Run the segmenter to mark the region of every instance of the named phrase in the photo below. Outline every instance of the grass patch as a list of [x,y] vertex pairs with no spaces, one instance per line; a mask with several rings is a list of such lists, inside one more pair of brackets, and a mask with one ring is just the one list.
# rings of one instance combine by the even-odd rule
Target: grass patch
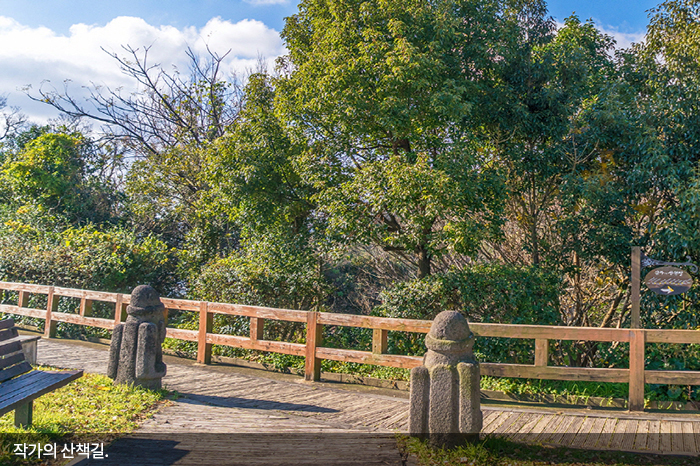
[[[14,443],[40,444],[55,443],[59,445],[59,452],[62,445],[68,443],[101,442],[107,444],[122,434],[131,432],[147,417],[167,401],[169,392],[165,390],[151,390],[125,385],[114,385],[112,380],[105,376],[97,374],[85,374],[84,376],[59,389],[44,395],[34,401],[33,422],[30,429],[19,429],[14,426],[14,411],[0,417],[0,465],[37,464],[41,462],[22,458],[14,454]],[[58,459],[52,464],[60,464],[65,461],[59,453]]]
[[481,376],[481,388],[519,395],[529,395],[550,394],[564,396],[618,398],[628,398],[628,383],[610,383],[575,381],[567,381],[532,379],[499,378],[497,377]]
[[[481,376],[481,389],[498,391],[513,395],[517,397],[524,397],[535,401],[543,395],[553,395],[568,398],[586,399],[592,397],[607,399],[611,402],[615,399],[627,399],[629,395],[629,383],[619,383],[526,379],[502,378]],[[651,384],[645,384],[645,402],[660,401],[665,402],[669,401],[678,402],[700,401],[700,386],[657,385]]]
[[682,466],[698,465],[697,457],[653,455],[608,451],[576,450],[561,447],[555,448],[521,444],[498,438],[489,437],[474,445],[467,445],[450,450],[434,449],[419,439],[398,435],[399,448],[406,454],[416,455],[421,466],[540,466],[548,465],[577,466]]
[[326,360],[322,360],[322,371],[336,373],[344,373],[358,376],[389,380],[410,381],[410,370],[392,367],[379,366],[375,365],[357,363]]

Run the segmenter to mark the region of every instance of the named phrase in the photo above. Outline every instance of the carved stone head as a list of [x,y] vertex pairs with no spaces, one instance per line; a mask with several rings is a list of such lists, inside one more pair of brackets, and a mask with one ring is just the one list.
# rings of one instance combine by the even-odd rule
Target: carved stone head
[[474,335],[470,330],[466,318],[458,311],[444,311],[436,316],[430,330],[425,339],[425,343],[428,350],[423,364],[427,367],[439,364],[454,365],[460,362],[475,362],[473,354]]
[[164,312],[165,308],[160,300],[160,296],[155,289],[147,285],[141,285],[132,290],[130,305],[127,306],[127,321],[148,322],[155,324],[159,330],[159,337],[160,343],[165,339],[165,321]]

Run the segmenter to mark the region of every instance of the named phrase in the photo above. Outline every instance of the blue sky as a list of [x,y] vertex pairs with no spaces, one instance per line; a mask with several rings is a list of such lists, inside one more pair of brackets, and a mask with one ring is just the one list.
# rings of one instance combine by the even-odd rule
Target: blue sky
[[[196,1],[186,0],[115,0],[111,1],[97,0],[0,0],[0,15],[11,17],[28,26],[45,26],[65,35],[73,23],[105,24],[117,16],[137,16],[154,25],[171,25],[179,28],[187,26],[203,26],[211,18],[217,16],[235,22],[244,19],[256,19],[279,31],[283,24],[283,18],[294,13],[298,2],[291,0],[200,0]],[[547,3],[551,15],[560,21],[575,11],[583,19],[593,18],[599,24],[605,27],[613,27],[622,32],[629,33],[643,32],[648,20],[646,10],[660,3],[656,1],[638,0],[589,0],[583,1],[561,0],[551,0]]]
[[613,29],[623,33],[643,33],[648,22],[647,11],[662,2],[658,1],[638,0],[590,0],[582,1],[560,0],[552,0],[547,2],[550,15],[561,22],[574,11],[582,20],[592,18],[597,24],[607,29]]
[[[187,66],[185,50],[188,46],[200,54],[208,47],[221,54],[231,49],[225,64],[226,71],[243,75],[255,67],[262,56],[271,68],[276,57],[284,53],[284,45],[279,37],[286,16],[295,14],[298,0],[110,0],[0,0],[0,96],[7,96],[9,105],[20,107],[31,118],[40,122],[57,115],[47,106],[30,101],[23,89],[30,85],[35,96],[37,88],[60,88],[68,84],[74,95],[83,92],[82,87],[91,83],[113,87],[131,85],[104,50],[122,54],[121,46],[127,44],[137,47],[151,46],[148,57],[170,70]],[[648,21],[647,10],[657,5],[657,1],[635,0],[590,0],[586,1],[552,0],[548,2],[550,14],[560,23],[574,11],[583,20],[591,18],[601,30],[614,36],[622,47],[642,39]]]

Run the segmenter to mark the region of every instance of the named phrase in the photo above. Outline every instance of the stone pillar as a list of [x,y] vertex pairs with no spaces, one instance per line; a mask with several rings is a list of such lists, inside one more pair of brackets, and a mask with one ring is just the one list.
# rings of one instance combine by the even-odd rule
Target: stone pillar
[[433,446],[449,448],[467,442],[478,441],[482,425],[482,414],[480,408],[480,374],[479,365],[473,355],[474,336],[470,331],[467,320],[457,311],[444,311],[436,317],[425,340],[428,349],[422,365],[411,370],[409,421],[409,435],[427,437]]
[[127,308],[127,318],[125,322],[116,326],[113,331],[109,355],[108,376],[118,384],[132,384],[152,389],[161,388],[161,379],[166,373],[166,366],[162,360],[162,344],[165,338],[166,331],[164,313],[165,307],[161,302],[158,293],[151,287],[144,284],[135,288],[132,293],[130,304]]

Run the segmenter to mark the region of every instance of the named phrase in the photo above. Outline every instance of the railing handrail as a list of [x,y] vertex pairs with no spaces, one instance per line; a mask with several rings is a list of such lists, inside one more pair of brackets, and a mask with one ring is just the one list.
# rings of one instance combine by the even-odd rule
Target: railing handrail
[[[167,337],[198,342],[197,362],[211,363],[211,348],[213,344],[296,355],[305,357],[305,377],[312,382],[320,379],[320,359],[365,363],[410,369],[423,363],[421,357],[387,354],[387,337],[389,331],[424,333],[429,331],[433,321],[295,310],[171,298],[160,298],[167,309],[200,312],[199,330],[167,328]],[[700,344],[700,331],[664,329],[632,329],[589,327],[572,327],[469,322],[470,327],[475,336],[527,339],[535,339],[535,365],[482,362],[482,374],[493,376],[611,382],[630,382],[629,409],[642,411],[644,404],[644,383],[666,383],[700,385],[700,371],[649,371],[644,368],[645,343]],[[46,320],[45,337],[55,337],[57,321],[110,329],[126,319],[126,306],[130,301],[130,294],[106,292],[42,285],[7,282],[0,282],[0,291],[18,291],[18,305],[0,305],[0,312],[23,315]],[[572,340],[614,342],[628,342],[630,346],[630,369],[548,366],[549,340]],[[334,325],[373,329],[372,352],[347,349],[327,348],[322,346],[323,325]],[[305,344],[264,340],[262,331],[265,320],[278,320],[307,323],[306,340]],[[237,315],[250,318],[250,336],[246,337],[212,333],[213,314]],[[116,303],[114,319],[91,317],[93,301]],[[59,297],[80,298],[80,307],[76,314],[57,312]],[[29,294],[45,294],[48,298],[46,310],[27,307]]]

